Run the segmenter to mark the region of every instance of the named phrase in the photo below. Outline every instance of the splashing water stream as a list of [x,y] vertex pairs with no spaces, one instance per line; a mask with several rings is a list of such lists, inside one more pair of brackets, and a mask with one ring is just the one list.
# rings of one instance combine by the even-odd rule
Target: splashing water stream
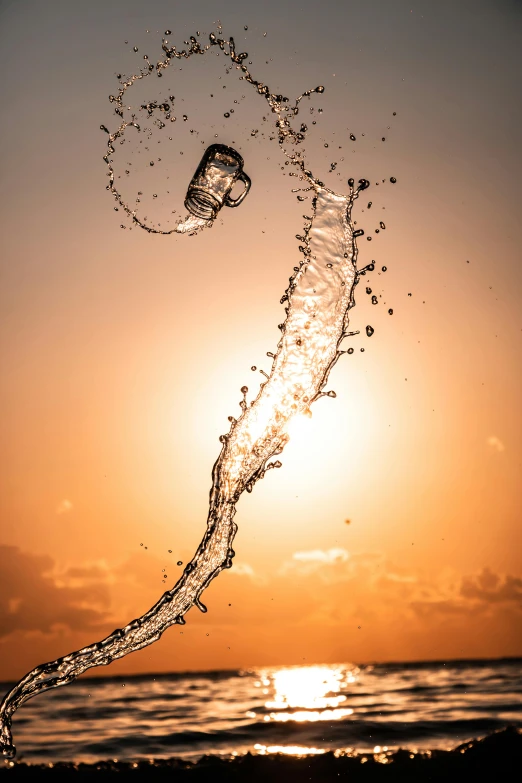
[[324,92],[323,86],[306,91],[291,105],[284,96],[272,94],[267,86],[255,80],[243,63],[247,53],[236,54],[233,38],[226,42],[211,33],[208,45],[202,47],[195,37],[191,37],[187,49],[178,51],[163,40],[164,59],[122,82],[118,95],[110,97],[122,122],[117,131],[109,133],[108,150],[104,158],[109,170],[109,183],[107,187],[135,224],[153,233],[194,233],[213,224],[189,215],[170,231],[160,231],[147,225],[125,202],[115,186],[113,164],[114,144],[130,125],[140,130],[134,114],[131,120],[124,120],[123,95],[137,81],[155,70],[159,77],[172,60],[203,53],[217,45],[236,66],[245,80],[264,96],[275,116],[279,145],[291,164],[297,167],[312,197],[312,214],[308,217],[301,240],[302,261],[290,278],[290,283],[281,301],[286,303],[286,317],[270,374],[251,403],[247,403],[247,387],[242,388],[241,415],[232,424],[228,434],[221,436],[222,450],[213,468],[207,528],[199,547],[178,581],[147,613],[96,643],[32,670],[6,695],[0,708],[1,731],[0,742],[4,756],[11,758],[16,754],[11,732],[11,716],[27,700],[48,689],[68,684],[89,668],[104,665],[155,642],[170,625],[185,623],[184,616],[193,605],[206,612],[201,595],[210,582],[224,569],[232,566],[236,504],[244,490],[250,491],[269,469],[281,466],[277,458],[288,440],[287,425],[296,414],[310,414],[310,404],[323,395],[336,396],[323,390],[332,367],[343,353],[339,345],[348,333],[348,313],[354,302],[354,288],[358,280],[356,235],[351,219],[351,211],[355,198],[370,183],[361,179],[358,189],[350,179],[348,196],[340,195],[327,188],[308,171],[298,146],[304,139],[305,125],[295,132],[290,121],[298,114],[300,101],[315,92]]

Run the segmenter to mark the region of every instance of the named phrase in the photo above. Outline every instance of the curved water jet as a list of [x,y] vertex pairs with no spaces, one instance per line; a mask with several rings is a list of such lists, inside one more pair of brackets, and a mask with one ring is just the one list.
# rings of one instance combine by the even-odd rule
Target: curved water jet
[[[0,707],[0,746],[5,757],[16,755],[11,732],[12,715],[25,701],[46,690],[68,684],[90,668],[109,663],[158,640],[169,625],[185,623],[184,616],[193,605],[201,606],[200,595],[223,568],[231,567],[234,554],[232,544],[237,528],[234,519],[237,502],[244,490],[250,491],[267,470],[281,463],[268,461],[281,453],[288,439],[287,425],[294,416],[309,413],[310,405],[321,396],[330,371],[342,353],[340,343],[348,333],[348,313],[354,302],[354,288],[358,279],[356,265],[356,232],[351,221],[351,210],[357,194],[369,184],[363,179],[356,190],[351,180],[349,196],[335,194],[312,176],[299,152],[287,153],[284,144],[298,145],[303,137],[292,129],[289,117],[297,114],[299,101],[313,92],[324,92],[323,86],[304,92],[290,109],[284,97],[271,94],[268,87],[254,80],[242,62],[247,54],[235,55],[233,38],[228,42],[211,36],[209,45],[218,45],[241,69],[244,78],[265,98],[276,115],[280,146],[292,164],[298,167],[313,194],[313,211],[301,237],[302,260],[292,276],[282,301],[287,302],[285,322],[279,326],[282,332],[270,373],[251,404],[246,401],[247,388],[243,386],[242,414],[232,424],[229,432],[221,437],[222,450],[213,468],[207,528],[196,553],[173,588],[165,593],[147,613],[100,641],[33,669],[6,695]],[[114,187],[114,174],[110,154],[114,151],[113,142],[132,122],[124,123],[110,137],[105,158],[110,174],[110,189],[123,206],[123,200]],[[159,76],[171,58],[204,52],[192,37],[191,50],[180,53],[162,46],[168,58],[157,66]],[[117,100],[116,114],[122,118],[122,96],[134,81],[126,81]],[[148,231],[154,230],[144,224],[125,206],[135,222]]]

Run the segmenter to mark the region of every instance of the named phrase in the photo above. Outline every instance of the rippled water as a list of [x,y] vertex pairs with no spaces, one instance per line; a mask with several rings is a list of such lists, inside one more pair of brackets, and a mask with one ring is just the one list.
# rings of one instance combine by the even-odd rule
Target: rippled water
[[27,761],[92,761],[111,758],[131,760],[147,757],[163,758],[173,756],[195,757],[210,753],[227,754],[285,752],[293,755],[328,750],[390,748],[399,746],[422,749],[447,748],[511,724],[522,726],[522,659],[515,660],[355,666],[348,664],[113,678],[79,679],[68,688],[56,690],[29,702],[15,717],[20,756]]

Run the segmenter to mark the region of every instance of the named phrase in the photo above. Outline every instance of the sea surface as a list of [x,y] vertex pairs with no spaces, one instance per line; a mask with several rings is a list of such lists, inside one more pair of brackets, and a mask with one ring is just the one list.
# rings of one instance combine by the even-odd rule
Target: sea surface
[[[346,664],[263,668],[253,670],[201,672],[83,679],[30,700],[15,716],[13,725],[19,760],[35,762],[161,759],[175,756],[194,760],[206,754],[228,755],[282,753],[298,755],[350,750],[379,752],[400,747],[419,750],[448,749],[473,738],[482,737],[506,726],[522,726],[522,659],[365,665]],[[5,692],[10,684],[0,685]]]

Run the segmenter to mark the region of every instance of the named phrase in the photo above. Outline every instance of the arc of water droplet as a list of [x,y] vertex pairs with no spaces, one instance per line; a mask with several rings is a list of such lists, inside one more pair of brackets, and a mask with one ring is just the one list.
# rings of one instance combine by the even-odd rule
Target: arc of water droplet
[[[312,185],[322,183],[314,178],[311,171],[306,169],[300,153],[295,147],[304,141],[306,130],[295,131],[290,120],[298,114],[301,100],[315,93],[322,94],[326,90],[322,85],[304,92],[291,104],[288,98],[280,94],[272,94],[268,86],[254,78],[243,62],[249,55],[245,52],[237,54],[233,37],[228,41],[211,33],[208,44],[202,46],[195,36],[190,36],[187,49],[178,50],[175,46],[169,46],[167,40],[163,38],[162,47],[165,57],[154,65],[148,61],[148,66],[122,82],[116,96],[111,95],[109,99],[115,106],[114,112],[122,121],[114,133],[109,133],[106,153],[103,158],[108,167],[109,181],[107,188],[134,224],[151,233],[167,235],[176,234],[194,235],[204,229],[212,226],[213,220],[204,220],[188,214],[172,229],[166,230],[153,227],[137,216],[136,210],[131,209],[117,189],[115,183],[115,175],[112,156],[115,152],[114,142],[123,137],[127,128],[134,127],[139,133],[141,129],[134,114],[130,120],[124,120],[124,107],[123,100],[128,90],[138,81],[155,72],[159,77],[174,59],[187,59],[195,55],[205,54],[211,47],[216,46],[237,65],[241,73],[241,78],[255,88],[258,93],[266,99],[272,111],[277,117],[276,125],[280,147],[291,163],[300,167],[304,175]],[[294,146],[293,151],[287,151],[286,147],[288,143]],[[109,132],[104,125],[102,130]],[[144,107],[152,106],[152,102]]]
[[[295,415],[308,413],[312,402],[320,397],[331,370],[343,352],[338,348],[348,332],[348,313],[354,302],[354,288],[358,279],[356,265],[357,247],[350,211],[359,192],[351,180],[349,196],[336,194],[311,175],[299,153],[288,153],[284,147],[286,140],[296,141],[283,96],[273,96],[267,87],[254,79],[242,63],[247,54],[236,55],[233,39],[227,42],[212,36],[210,45],[217,45],[240,66],[243,75],[268,101],[276,115],[282,150],[308,179],[313,190],[313,214],[304,230],[301,262],[292,276],[286,294],[286,316],[270,374],[249,406],[246,401],[247,388],[243,387],[242,413],[222,440],[222,449],[213,469],[206,531],[196,553],[175,585],[145,614],[96,643],[32,670],[6,695],[0,707],[0,745],[5,756],[12,757],[15,753],[11,732],[11,716],[25,701],[46,690],[68,684],[90,668],[109,663],[158,640],[169,625],[185,623],[184,616],[194,604],[205,612],[200,596],[209,584],[223,569],[231,567],[234,553],[232,546],[237,527],[234,521],[237,502],[244,490],[250,491],[270,466],[279,467],[280,463],[268,461],[281,453],[288,440],[287,425]],[[168,59],[156,65],[159,75],[173,57],[186,57],[203,50],[192,36],[190,49],[177,52],[163,44]],[[321,87],[304,93],[297,100],[294,109],[305,95],[325,89]],[[128,87],[141,76],[126,81]]]

